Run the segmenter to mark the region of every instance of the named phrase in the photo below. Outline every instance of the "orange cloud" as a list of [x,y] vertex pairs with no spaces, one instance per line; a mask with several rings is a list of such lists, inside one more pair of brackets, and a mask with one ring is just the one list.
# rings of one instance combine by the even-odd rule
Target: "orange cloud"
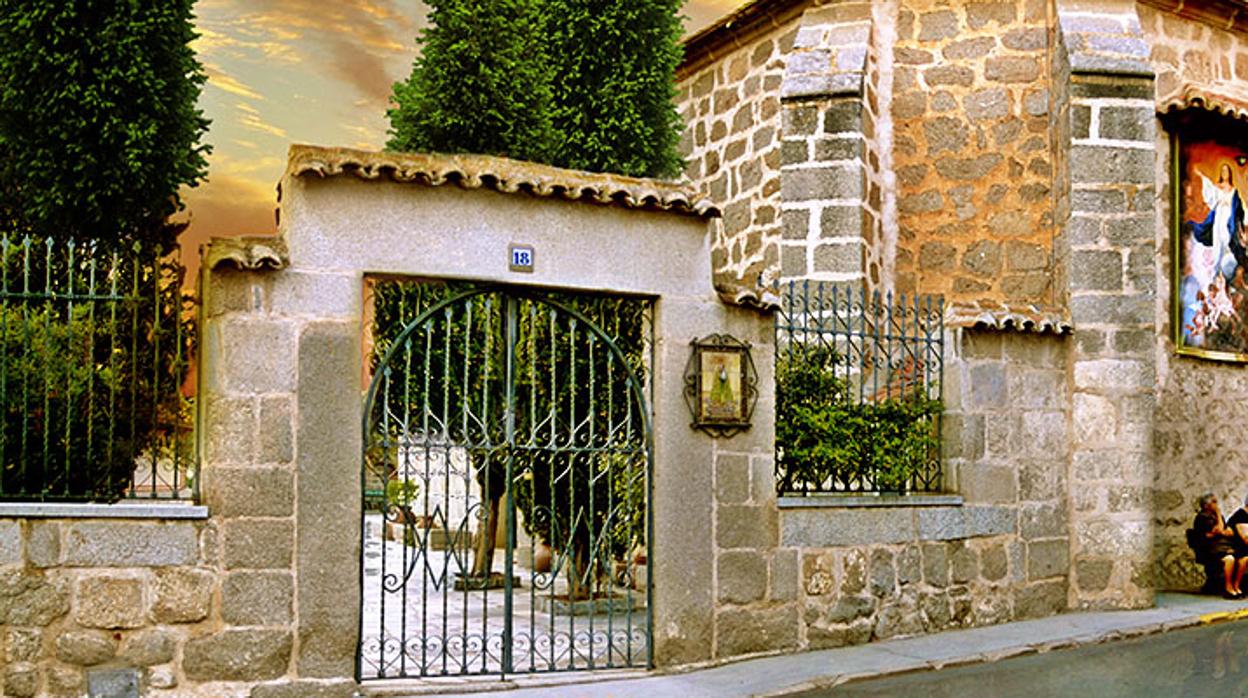
[[369,150],[378,149],[379,143],[383,141],[385,137],[384,133],[380,130],[359,125],[344,124],[342,128],[360,139],[353,147]]
[[275,210],[277,206],[274,185],[264,185],[254,180],[231,176],[213,175],[207,182],[196,188],[182,190],[182,196],[187,208],[180,217],[190,219],[190,225],[180,238],[183,262],[188,266],[188,282],[194,279],[199,267],[199,246],[213,237],[276,234]]
[[[407,13],[400,11],[396,0],[337,0],[328,4],[322,0],[248,0],[247,7],[250,12],[246,20],[252,27],[289,30],[293,28],[305,30],[309,39],[311,33],[346,39],[369,49],[390,52],[403,52],[409,48],[410,38],[415,34],[416,26]],[[421,17],[425,14],[423,3],[417,3]]]
[[275,136],[279,138],[287,138],[287,132],[283,129],[267,122],[262,118],[259,111],[255,108],[245,103],[239,103],[234,106],[242,113],[237,123],[245,128]]
[[377,56],[361,49],[358,45],[342,40],[331,42],[332,62],[329,66],[332,72],[345,82],[353,86],[363,95],[372,108],[383,109],[389,100],[393,81],[388,75],[385,62]]
[[253,89],[222,70],[219,66],[209,63],[205,63],[204,68],[208,78],[208,85],[213,86],[232,94],[258,100],[263,100],[264,96]]
[[[214,15],[229,16],[228,20],[216,20],[204,30],[197,46],[204,56],[223,55],[246,60],[245,50],[260,51],[266,60],[273,59],[292,65],[302,63],[319,66],[366,98],[371,106],[384,106],[388,100],[393,75],[406,68],[415,49],[414,39],[428,12],[422,2],[410,0],[214,0],[206,6]],[[217,87],[237,94],[247,87],[226,77]]]

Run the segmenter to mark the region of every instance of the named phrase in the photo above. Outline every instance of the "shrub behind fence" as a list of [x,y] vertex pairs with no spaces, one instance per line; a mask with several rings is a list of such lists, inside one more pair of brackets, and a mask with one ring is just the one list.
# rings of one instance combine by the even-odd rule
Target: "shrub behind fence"
[[107,250],[93,242],[3,238],[0,242],[0,400],[4,421],[0,434],[0,500],[69,501],[111,501],[123,498],[194,498],[196,491],[192,406],[181,390],[187,377],[195,327],[181,297],[183,271],[177,255],[139,249]]
[[943,300],[927,296],[884,296],[830,283],[804,280],[787,283],[782,290],[782,304],[775,320],[777,362],[776,475],[778,492],[783,495],[820,493],[933,492],[942,490],[940,453],[941,381],[943,373]]

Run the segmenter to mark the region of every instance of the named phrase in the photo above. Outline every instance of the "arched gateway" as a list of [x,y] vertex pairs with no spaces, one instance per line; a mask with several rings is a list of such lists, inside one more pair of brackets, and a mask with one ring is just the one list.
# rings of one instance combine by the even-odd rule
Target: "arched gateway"
[[359,679],[478,674],[502,674],[649,666],[651,655],[648,575],[652,447],[646,377],[652,364],[651,299],[631,297],[577,295],[521,288],[388,280],[373,282],[372,350],[366,358],[372,376],[365,400],[362,461],[364,494]]

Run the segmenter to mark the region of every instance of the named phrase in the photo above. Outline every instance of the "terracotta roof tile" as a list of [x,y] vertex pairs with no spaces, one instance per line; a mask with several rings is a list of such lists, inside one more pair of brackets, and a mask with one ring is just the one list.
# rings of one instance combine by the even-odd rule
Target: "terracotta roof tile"
[[1239,119],[1248,119],[1248,89],[1239,84],[1228,81],[1216,80],[1206,85],[1183,84],[1178,91],[1160,101],[1158,111],[1162,113],[1190,108],[1196,108],[1215,112]]
[[658,210],[706,218],[719,216],[720,212],[705,196],[688,184],[607,174],[568,170],[540,164],[491,156],[380,152],[297,144],[290,147],[286,175],[297,177],[327,177],[348,175],[368,180],[387,179],[397,182],[436,186],[451,184],[468,189],[486,188],[503,193],[525,193],[536,197],[556,198],[629,208]]
[[1073,331],[1073,325],[1066,312],[1058,309],[1027,304],[1012,304],[981,302],[956,302],[946,307],[945,323],[949,327],[974,327],[1040,333],[1066,334]]
[[240,270],[280,270],[286,268],[289,263],[286,241],[282,237],[264,236],[253,237],[216,237],[200,248],[204,267],[211,270],[215,270],[226,267],[233,267]]

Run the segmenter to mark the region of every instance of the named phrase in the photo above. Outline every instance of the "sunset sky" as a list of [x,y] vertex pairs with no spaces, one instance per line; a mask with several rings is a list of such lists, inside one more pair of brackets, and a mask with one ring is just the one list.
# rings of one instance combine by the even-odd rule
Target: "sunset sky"
[[[209,77],[200,105],[213,123],[206,139],[213,147],[208,182],[184,194],[192,227],[182,238],[185,260],[194,262],[200,242],[211,236],[274,233],[275,186],[283,170],[288,145],[295,142],[379,149],[386,139],[387,122],[384,116],[392,82],[408,77],[416,49],[416,37],[425,23],[426,6],[418,0],[199,0],[195,6],[200,37],[194,45]],[[696,31],[743,4],[743,0],[688,0],[686,31]]]

